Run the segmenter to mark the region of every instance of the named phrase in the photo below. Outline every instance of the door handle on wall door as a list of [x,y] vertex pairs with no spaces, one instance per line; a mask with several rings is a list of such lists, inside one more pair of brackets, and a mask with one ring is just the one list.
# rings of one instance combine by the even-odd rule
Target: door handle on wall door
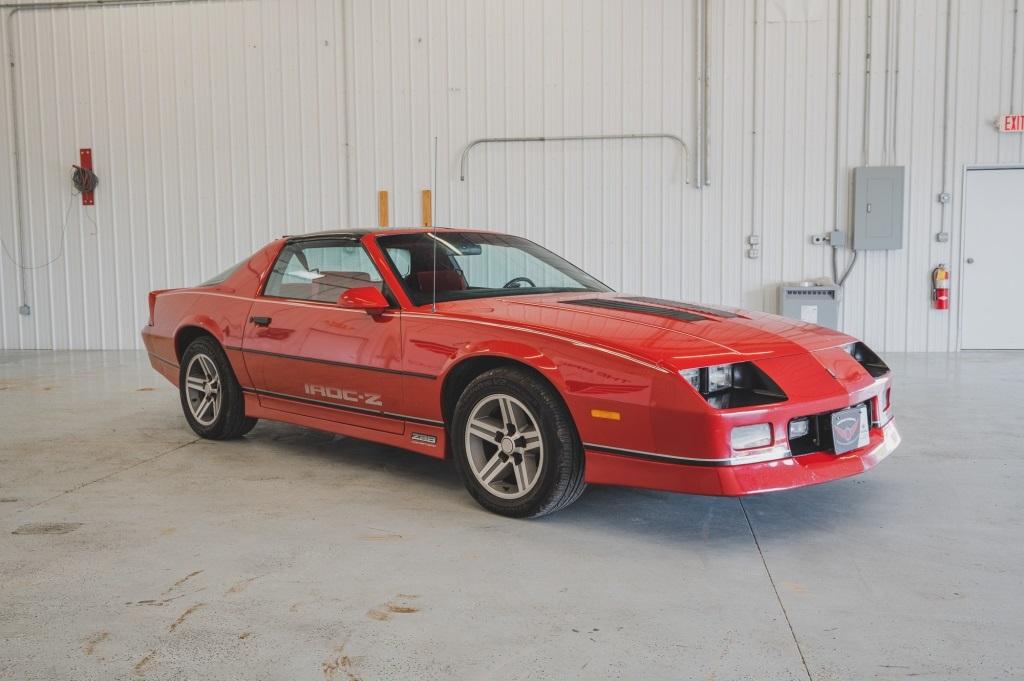
[[966,259],[966,263],[968,264],[972,264],[975,262],[974,259],[975,258],[969,257]]
[[263,316],[254,316],[250,317],[250,321],[254,324],[258,326],[265,327],[269,326],[272,320],[271,317]]

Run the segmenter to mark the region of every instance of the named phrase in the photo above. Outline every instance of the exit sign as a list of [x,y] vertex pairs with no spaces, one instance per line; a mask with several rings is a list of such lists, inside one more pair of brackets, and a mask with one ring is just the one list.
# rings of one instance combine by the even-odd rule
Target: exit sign
[[999,120],[997,126],[1000,132],[1024,132],[1024,114],[1010,114],[1002,116]]

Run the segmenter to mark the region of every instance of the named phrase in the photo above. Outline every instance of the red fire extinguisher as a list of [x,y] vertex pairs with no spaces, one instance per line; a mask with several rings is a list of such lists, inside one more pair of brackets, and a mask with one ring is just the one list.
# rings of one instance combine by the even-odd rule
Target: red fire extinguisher
[[941,264],[932,271],[932,281],[933,283],[932,296],[934,308],[938,310],[949,310],[950,282],[950,275],[949,271],[944,264]]

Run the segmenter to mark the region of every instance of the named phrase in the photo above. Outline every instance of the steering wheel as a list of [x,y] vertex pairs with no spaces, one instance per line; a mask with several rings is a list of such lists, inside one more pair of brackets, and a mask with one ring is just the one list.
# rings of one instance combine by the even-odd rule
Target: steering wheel
[[503,288],[521,288],[520,283],[525,283],[532,287],[538,287],[530,278],[524,276],[520,276],[512,279],[507,282],[503,286]]

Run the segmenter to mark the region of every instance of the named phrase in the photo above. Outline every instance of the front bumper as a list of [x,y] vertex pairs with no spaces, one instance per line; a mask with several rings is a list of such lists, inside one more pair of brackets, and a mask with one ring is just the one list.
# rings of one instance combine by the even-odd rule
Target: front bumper
[[695,494],[723,496],[737,496],[809,486],[859,474],[875,466],[897,448],[901,440],[895,421],[891,420],[884,426],[871,429],[867,446],[838,455],[826,452],[819,452],[762,462],[727,466],[714,466],[647,460],[590,449],[586,450],[586,479],[587,483],[625,486]]

